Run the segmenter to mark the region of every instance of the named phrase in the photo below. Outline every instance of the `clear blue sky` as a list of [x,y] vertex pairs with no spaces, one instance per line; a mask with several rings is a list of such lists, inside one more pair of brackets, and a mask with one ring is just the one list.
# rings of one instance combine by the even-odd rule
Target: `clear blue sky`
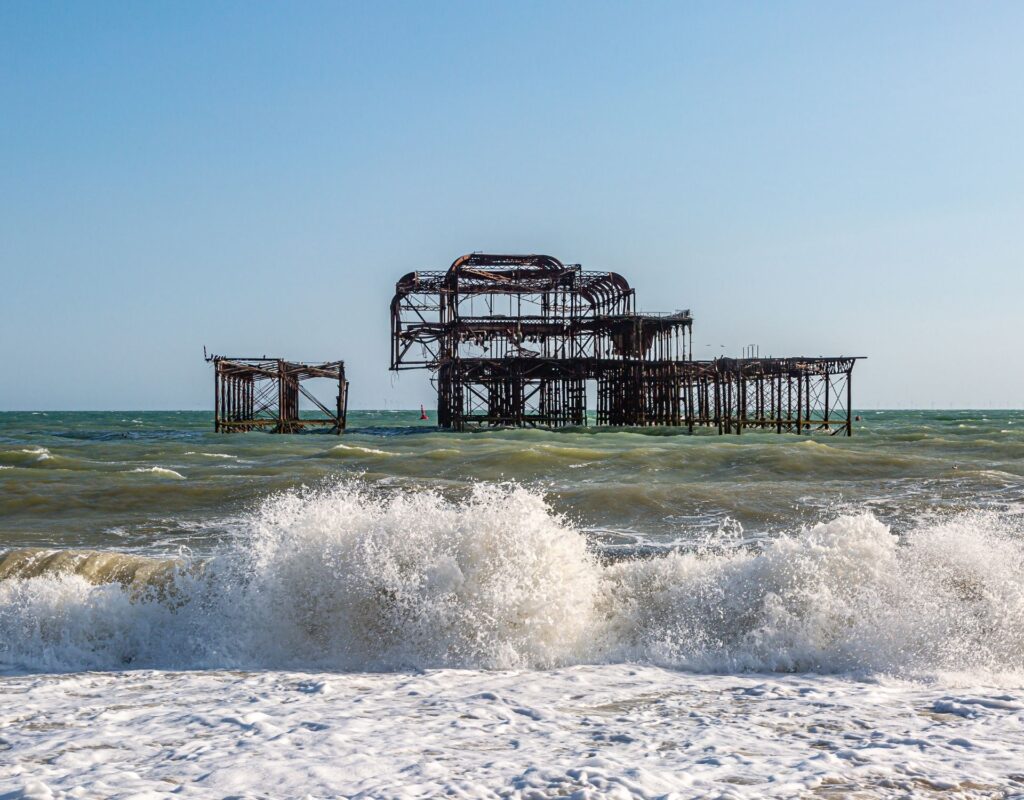
[[228,3],[223,2],[59,3],[1,0],[0,31],[0,409],[208,408],[212,379],[201,350],[348,361],[353,407],[409,407],[434,401],[424,374],[388,372],[388,305],[396,278],[413,269],[442,268],[466,251],[540,252],[630,277],[646,310],[693,308],[697,355],[732,353],[755,341],[763,353],[870,355],[858,368],[854,400],[860,407],[1024,406],[1024,3]]

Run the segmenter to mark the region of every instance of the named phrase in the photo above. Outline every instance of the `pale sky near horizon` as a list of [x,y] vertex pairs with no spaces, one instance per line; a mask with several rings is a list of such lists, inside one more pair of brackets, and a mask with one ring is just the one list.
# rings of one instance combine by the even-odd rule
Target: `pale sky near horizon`
[[397,278],[414,269],[442,269],[464,251],[537,252],[628,276],[644,310],[693,309],[696,357],[736,354],[749,342],[774,355],[867,355],[854,374],[856,407],[1023,407],[1022,303],[1024,286],[1024,3],[228,3],[57,3],[0,1],[0,409],[204,409],[211,405],[212,377],[201,351],[347,361],[353,408],[433,406],[425,373],[388,373],[388,306]]

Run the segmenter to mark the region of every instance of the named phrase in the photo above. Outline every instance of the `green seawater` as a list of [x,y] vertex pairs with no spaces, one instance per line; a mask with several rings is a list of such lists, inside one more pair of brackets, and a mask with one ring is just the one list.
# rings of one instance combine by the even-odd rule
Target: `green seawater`
[[384,493],[430,489],[452,499],[463,496],[474,482],[515,482],[542,492],[550,506],[584,530],[601,546],[630,550],[692,543],[721,534],[754,539],[852,511],[869,511],[898,531],[923,517],[988,508],[1014,515],[1024,508],[1024,411],[862,411],[853,437],[745,432],[742,436],[663,429],[488,430],[453,434],[418,419],[419,412],[351,411],[346,434],[214,434],[209,412],[0,412],[0,551],[19,547],[90,548],[168,555],[186,548],[201,556],[245,526],[253,509],[270,496],[293,489],[356,481]]

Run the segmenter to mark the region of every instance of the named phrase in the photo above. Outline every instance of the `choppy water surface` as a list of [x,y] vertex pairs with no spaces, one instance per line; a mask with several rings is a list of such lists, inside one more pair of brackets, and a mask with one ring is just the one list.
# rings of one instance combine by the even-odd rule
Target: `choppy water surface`
[[416,667],[533,668],[636,660],[699,670],[863,671],[903,675],[955,669],[1000,674],[1024,670],[1023,414],[1019,412],[867,412],[853,438],[760,434],[723,437],[666,430],[486,431],[458,434],[438,431],[410,414],[356,413],[345,435],[214,434],[204,414],[11,414],[4,417],[0,478],[0,662],[36,669],[118,668],[122,666],[368,669]]
[[541,494],[553,508],[606,545],[688,543],[725,528],[748,539],[825,519],[839,513],[869,511],[899,531],[917,523],[922,515],[982,509],[1013,512],[1024,497],[1024,411],[943,412],[865,411],[853,438],[745,433],[741,436],[691,435],[671,430],[487,431],[457,434],[436,430],[413,413],[353,412],[345,435],[214,434],[208,412],[0,413],[0,548],[33,546],[111,548],[151,554],[174,554],[184,544],[197,553],[210,553],[268,495],[303,486],[319,487],[350,478],[385,491],[435,490],[452,499],[460,499],[474,482],[515,481]]
[[1014,797],[1024,789],[1024,449],[1024,412],[865,412],[853,439],[760,434],[724,437],[664,430],[440,432],[407,413],[355,412],[345,436],[214,435],[204,413],[0,414],[0,758],[0,794],[6,797],[154,796],[237,797],[295,796],[556,798],[732,797]]

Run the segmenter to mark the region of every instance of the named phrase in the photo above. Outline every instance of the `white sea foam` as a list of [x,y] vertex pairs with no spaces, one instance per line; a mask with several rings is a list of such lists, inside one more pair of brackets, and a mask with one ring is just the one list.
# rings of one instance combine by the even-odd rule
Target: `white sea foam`
[[96,585],[75,574],[0,581],[0,662],[36,669],[224,666],[389,669],[408,667],[543,668],[583,663],[640,661],[704,672],[807,671],[920,676],[943,672],[993,676],[1024,671],[1024,541],[995,513],[966,514],[924,524],[900,540],[871,515],[843,516],[751,549],[738,543],[693,553],[602,565],[588,549],[585,535],[551,512],[538,495],[518,487],[479,486],[465,502],[451,502],[429,492],[376,497],[358,484],[345,484],[328,491],[285,494],[265,503],[235,547],[195,570],[185,565],[171,587],[165,580],[148,595],[116,584]]
[[756,552],[727,552],[710,559],[694,553],[611,567],[616,592],[615,641],[629,644],[640,657],[703,671],[767,670],[778,671],[862,671],[915,674],[952,670],[991,673],[1024,670],[1024,544],[1016,531],[1007,529],[998,514],[961,514],[910,532],[903,543],[871,515],[841,517],[797,534],[775,539]]
[[388,456],[395,455],[395,453],[374,448],[352,445],[338,444],[330,448],[331,452],[342,454],[348,453],[357,454],[377,455]]
[[133,473],[149,473],[172,478],[184,480],[186,478],[182,474],[172,469],[159,466],[154,466],[152,467],[142,467],[129,470]]
[[198,451],[186,451],[183,455],[195,455],[214,458],[238,459],[238,456],[230,454]]
[[1020,751],[1024,744],[1024,692],[988,686],[941,686],[802,675],[704,675],[626,664],[582,666],[542,672],[453,670],[367,674],[202,671],[196,672],[126,671],[0,678],[0,730],[4,749],[0,796],[129,798],[175,796],[193,797],[538,798],[764,798],[768,797],[949,798],[1016,797],[1021,790]]
[[19,452],[29,455],[33,455],[36,456],[35,461],[39,462],[49,460],[53,458],[52,454],[47,448],[38,446],[23,449]]

